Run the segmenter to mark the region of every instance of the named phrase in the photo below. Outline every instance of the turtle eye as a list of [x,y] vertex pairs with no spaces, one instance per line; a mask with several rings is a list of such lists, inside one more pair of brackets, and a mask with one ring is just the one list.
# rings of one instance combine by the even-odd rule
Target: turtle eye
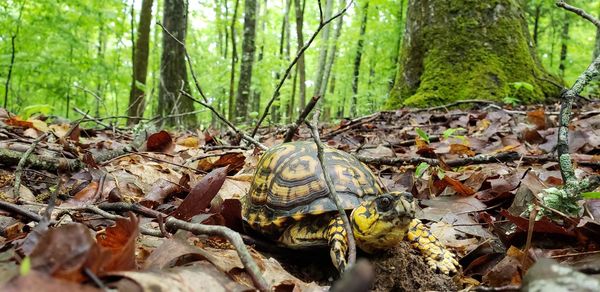
[[378,201],[377,199],[377,206],[379,210],[384,212],[390,210],[392,205],[392,199],[387,196],[382,196],[384,197],[380,197]]

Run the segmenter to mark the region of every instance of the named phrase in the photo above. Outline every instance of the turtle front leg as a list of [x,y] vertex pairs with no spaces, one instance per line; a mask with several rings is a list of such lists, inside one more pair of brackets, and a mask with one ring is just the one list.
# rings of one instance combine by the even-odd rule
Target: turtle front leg
[[326,234],[328,242],[330,249],[330,255],[333,263],[336,268],[342,273],[345,269],[347,264],[346,257],[348,246],[347,233],[344,227],[343,221],[339,215],[331,220],[328,226]]
[[431,232],[419,219],[413,219],[410,224],[407,237],[413,247],[419,250],[426,258],[427,262],[431,269],[440,271],[445,274],[455,274],[460,267],[454,255],[448,250],[445,247]]

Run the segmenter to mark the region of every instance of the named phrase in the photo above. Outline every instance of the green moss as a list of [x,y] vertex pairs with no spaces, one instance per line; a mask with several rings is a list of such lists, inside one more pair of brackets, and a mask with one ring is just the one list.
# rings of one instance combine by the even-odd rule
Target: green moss
[[[433,12],[425,10],[425,14],[435,16],[426,23],[422,23],[418,30],[419,35],[413,34],[411,42],[403,45],[399,77],[387,105],[390,109],[402,106],[413,106],[422,107],[451,102],[456,100],[473,99],[484,99],[500,101],[509,94],[526,103],[543,101],[546,97],[557,94],[557,89],[549,82],[540,80],[537,76],[549,77],[540,65],[528,44],[530,40],[519,13],[517,4],[507,0],[485,1],[463,0],[443,1],[439,0],[429,3],[430,7],[435,7]],[[515,92],[509,85],[514,82],[526,82],[534,85],[534,92],[522,90]],[[415,84],[407,84],[402,73],[406,70],[412,76],[420,74],[419,82]]]

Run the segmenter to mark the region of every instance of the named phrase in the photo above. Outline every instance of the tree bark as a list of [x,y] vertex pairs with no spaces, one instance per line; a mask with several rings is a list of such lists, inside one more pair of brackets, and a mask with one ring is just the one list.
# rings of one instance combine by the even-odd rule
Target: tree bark
[[[314,87],[314,91],[313,96],[321,95],[322,90],[323,80],[324,76],[326,63],[328,55],[330,35],[330,26],[328,25],[323,28],[321,35],[321,40],[319,56]],[[327,0],[323,16],[324,20],[331,18],[333,7],[333,0]]]
[[[326,61],[324,70],[323,83],[318,94],[324,99],[329,81],[332,69],[335,62],[335,58],[337,49],[337,44],[339,39],[341,35],[341,30],[343,26],[343,18],[344,14],[341,14],[336,21],[336,26],[334,34],[334,38],[333,38],[330,51],[327,57],[327,61]],[[340,7],[344,7],[346,0],[340,0]]]
[[[177,40],[173,39],[168,33],[163,32],[162,41],[163,47],[161,59],[161,72],[159,96],[159,111],[161,116],[165,116],[194,111],[194,106],[191,100],[181,95],[180,89],[190,93],[187,75],[184,47],[176,41],[178,40],[185,44],[187,25],[187,1],[183,0],[165,0],[163,8],[163,25]],[[163,120],[169,126],[182,125],[185,127],[195,127],[197,124],[196,115],[186,115],[179,117],[173,117]]]
[[234,100],[235,69],[238,59],[237,54],[237,50],[236,35],[235,24],[237,20],[237,16],[239,4],[239,0],[236,0],[234,6],[234,10],[231,22],[230,30],[231,36],[232,50],[230,74],[230,83],[228,105],[228,120],[233,120],[234,114],[235,98]]
[[[265,1],[261,7],[260,2],[257,2],[257,11],[262,11],[260,19],[260,32],[257,36],[261,36],[260,46],[258,50],[257,63],[259,66],[263,59],[264,53],[264,45],[266,42],[266,24],[268,17],[268,11],[267,0],[263,0]],[[255,87],[253,91],[252,98],[252,106],[251,111],[258,113],[260,112],[261,91],[260,87]]]
[[[304,14],[305,0],[301,3],[300,0],[294,0],[296,19],[297,50],[299,52],[304,45],[303,30],[303,18]],[[304,108],[306,104],[306,75],[304,54],[302,54],[298,60],[297,65],[298,71],[299,93],[299,107]],[[295,109],[292,110],[295,111]]]
[[145,101],[145,89],[147,74],[149,54],[150,25],[152,17],[152,12],[153,0],[143,0],[139,18],[139,20],[135,50],[133,54],[133,73],[129,99],[128,116],[131,117],[127,120],[128,125],[137,124],[140,119],[138,118],[143,116],[146,104]]
[[559,76],[564,79],[564,73],[566,66],[565,61],[566,63],[568,45],[569,39],[569,24],[570,26],[569,20],[568,13],[566,13],[563,21],[561,37],[561,46],[559,64]]
[[244,17],[244,28],[242,48],[242,58],[240,72],[240,77],[238,85],[238,89],[236,99],[236,116],[242,121],[246,121],[248,112],[248,106],[252,76],[252,69],[254,61],[255,47],[256,21],[257,0],[245,0]]
[[396,41],[396,44],[394,48],[394,54],[392,58],[392,63],[397,67],[394,71],[392,76],[389,81],[389,89],[392,90],[395,84],[396,79],[398,71],[398,61],[400,53],[400,50],[404,33],[403,29],[404,27],[404,16],[403,14],[404,10],[405,0],[401,0],[397,18],[398,18],[398,37]]
[[365,35],[368,16],[369,1],[366,1],[363,10],[363,17],[361,21],[360,30],[360,34],[357,43],[356,55],[354,61],[354,65],[352,85],[352,90],[353,94],[352,97],[350,110],[353,117],[357,117],[358,89],[358,84],[359,80],[360,68],[364,44],[364,35]]
[[[402,106],[428,106],[466,99],[478,99],[501,100],[509,94],[513,94],[523,102],[534,102],[557,96],[558,90],[553,84],[543,79],[558,80],[544,69],[538,59],[534,45],[529,33],[523,11],[518,1],[504,0],[485,1],[467,0],[446,1],[440,0],[409,0],[405,33],[400,56],[400,63],[395,86],[387,105],[390,109]],[[534,85],[534,91],[530,93],[525,90],[515,92],[511,87],[511,82],[526,82]]]

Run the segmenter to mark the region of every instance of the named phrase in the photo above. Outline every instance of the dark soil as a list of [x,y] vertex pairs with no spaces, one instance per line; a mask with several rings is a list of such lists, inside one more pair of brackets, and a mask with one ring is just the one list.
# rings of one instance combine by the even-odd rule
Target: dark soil
[[399,246],[392,250],[381,253],[369,259],[373,266],[375,271],[375,276],[374,291],[456,291],[459,289],[456,285],[451,277],[432,271],[427,265],[423,257],[407,243],[403,242]]
[[[434,272],[427,266],[423,257],[407,243],[403,242],[397,248],[374,255],[359,253],[359,257],[368,259],[375,271],[375,279],[373,291],[457,291],[458,288],[451,277]],[[340,276],[333,266],[327,249],[287,251],[286,252],[266,255],[275,257],[287,271],[305,282],[314,282],[324,286],[329,286]]]

